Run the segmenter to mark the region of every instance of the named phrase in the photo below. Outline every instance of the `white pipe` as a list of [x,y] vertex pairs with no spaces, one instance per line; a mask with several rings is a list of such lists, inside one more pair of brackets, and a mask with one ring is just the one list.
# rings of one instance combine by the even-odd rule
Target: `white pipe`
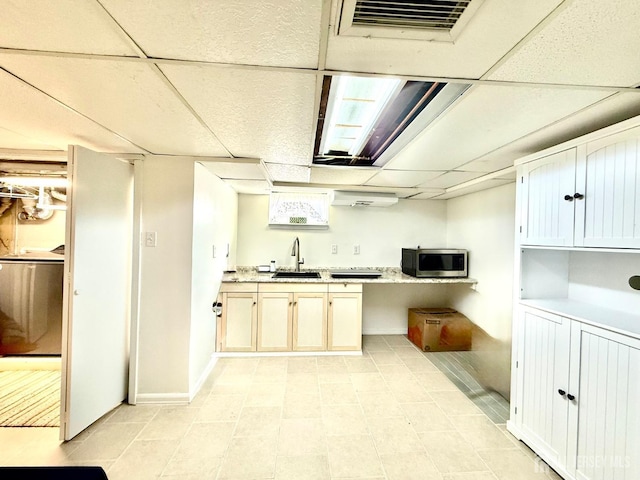
[[50,194],[53,198],[66,203],[67,195],[60,192],[59,192],[53,188],[50,189]]

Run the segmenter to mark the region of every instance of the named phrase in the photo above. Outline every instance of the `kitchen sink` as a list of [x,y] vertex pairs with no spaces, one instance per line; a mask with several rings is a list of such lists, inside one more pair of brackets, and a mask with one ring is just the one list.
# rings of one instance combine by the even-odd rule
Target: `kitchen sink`
[[275,273],[271,278],[299,278],[316,279],[321,278],[320,272],[314,271],[281,271]]

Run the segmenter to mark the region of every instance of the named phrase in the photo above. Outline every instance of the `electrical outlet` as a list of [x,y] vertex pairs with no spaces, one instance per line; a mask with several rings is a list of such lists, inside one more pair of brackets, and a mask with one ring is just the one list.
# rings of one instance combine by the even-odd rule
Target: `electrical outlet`
[[359,244],[355,244],[353,248],[353,254],[355,255],[359,255],[360,253],[360,246]]
[[157,245],[157,232],[146,232],[145,235],[145,246],[148,247],[156,247]]
[[331,247],[331,253],[333,254],[337,254],[338,252],[338,248],[337,244],[332,244]]

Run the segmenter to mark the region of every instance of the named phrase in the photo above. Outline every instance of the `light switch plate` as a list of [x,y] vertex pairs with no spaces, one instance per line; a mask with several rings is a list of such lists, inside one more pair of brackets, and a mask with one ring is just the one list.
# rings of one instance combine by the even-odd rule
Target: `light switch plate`
[[338,248],[337,244],[332,244],[331,247],[331,254],[337,254],[338,252]]
[[156,247],[157,245],[157,232],[146,232],[145,235],[145,246],[148,247]]
[[360,246],[359,244],[355,244],[353,248],[353,254],[355,255],[359,255],[360,253]]

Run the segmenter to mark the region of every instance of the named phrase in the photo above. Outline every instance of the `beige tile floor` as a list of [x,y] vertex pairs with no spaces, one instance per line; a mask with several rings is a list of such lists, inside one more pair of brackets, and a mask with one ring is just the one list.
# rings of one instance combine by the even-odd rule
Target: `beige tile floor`
[[59,429],[0,429],[0,465],[102,465],[111,480],[126,479],[319,479],[482,480],[555,479],[560,478],[545,467],[525,445],[516,441],[502,425],[495,425],[422,354],[402,336],[369,336],[364,339],[363,356],[221,358],[202,390],[189,406],[123,405],[111,412],[72,441],[61,444],[57,439]]

